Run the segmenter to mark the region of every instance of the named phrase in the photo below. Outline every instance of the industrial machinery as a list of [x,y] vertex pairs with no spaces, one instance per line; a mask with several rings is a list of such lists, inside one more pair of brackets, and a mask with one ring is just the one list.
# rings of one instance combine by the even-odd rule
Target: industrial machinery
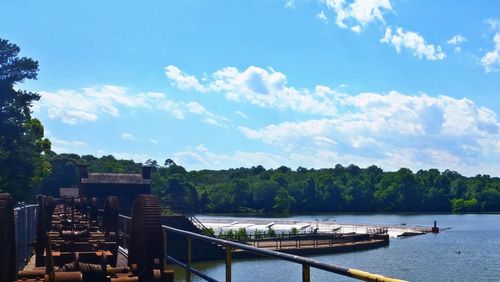
[[46,196],[38,196],[38,210],[36,239],[33,243],[35,254],[34,267],[28,267],[16,273],[15,252],[15,243],[14,204],[9,194],[3,193],[0,197],[0,281],[48,281],[52,282],[79,281],[87,282],[164,281],[173,281],[172,272],[164,272],[164,242],[161,224],[159,200],[155,195],[138,195],[133,206],[131,231],[129,241],[130,248],[128,255],[127,262],[118,263],[118,250],[121,235],[118,230],[119,214],[117,197],[110,196],[105,199],[104,210],[99,210],[97,204],[99,199],[73,198],[54,199]]

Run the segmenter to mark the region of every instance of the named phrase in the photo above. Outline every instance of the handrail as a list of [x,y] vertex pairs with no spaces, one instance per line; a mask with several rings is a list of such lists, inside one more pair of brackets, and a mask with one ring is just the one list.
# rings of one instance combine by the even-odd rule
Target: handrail
[[[233,248],[242,250],[259,255],[286,260],[303,265],[303,269],[309,274],[309,267],[312,267],[342,275],[366,281],[375,281],[398,282],[405,281],[403,280],[383,276],[378,274],[374,274],[357,269],[347,268],[325,263],[312,259],[280,252],[264,249],[262,249],[247,245],[231,241],[224,240],[190,232],[163,225],[161,226],[164,230],[209,242]],[[309,281],[309,279],[305,279],[304,280]]]
[[[266,249],[259,248],[232,241],[225,240],[195,233],[163,225],[162,226],[165,232],[170,232],[183,235],[189,239],[193,238],[224,246],[226,249],[226,281],[230,281],[231,269],[231,260],[230,249],[238,249],[262,256],[280,259],[303,265],[302,266],[303,272],[303,281],[310,281],[310,267],[319,269],[360,280],[369,281],[392,282],[404,282],[404,280],[393,278],[356,269],[343,267],[318,261],[313,259]],[[179,261],[168,256],[167,257],[168,260],[184,268],[188,271],[198,275],[200,272],[190,267],[190,261],[186,264],[183,263],[179,264]],[[126,220],[131,220],[131,217],[120,215],[118,216]],[[199,277],[205,278],[203,274]]]

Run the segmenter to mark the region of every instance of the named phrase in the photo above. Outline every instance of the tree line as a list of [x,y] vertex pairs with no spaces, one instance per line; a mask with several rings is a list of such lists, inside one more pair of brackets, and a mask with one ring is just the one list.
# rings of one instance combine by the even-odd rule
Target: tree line
[[142,165],[152,166],[152,191],[165,201],[178,203],[193,212],[235,213],[242,212],[274,212],[279,213],[298,212],[500,212],[500,178],[481,175],[466,177],[454,171],[446,170],[442,172],[436,169],[422,170],[414,172],[407,168],[386,172],[374,165],[364,168],[354,165],[344,166],[337,164],[333,168],[317,169],[298,168],[294,170],[285,166],[274,169],[267,169],[260,165],[249,168],[239,168],[223,170],[210,170],[188,171],[168,158],[161,166],[157,161],[149,160],[144,164],[128,160],[118,160],[111,156],[95,157],[90,155],[80,156],[73,154],[50,154],[52,172],[42,183],[42,192],[55,195],[57,187],[77,186],[78,180],[77,163],[87,163],[91,172],[139,173]]

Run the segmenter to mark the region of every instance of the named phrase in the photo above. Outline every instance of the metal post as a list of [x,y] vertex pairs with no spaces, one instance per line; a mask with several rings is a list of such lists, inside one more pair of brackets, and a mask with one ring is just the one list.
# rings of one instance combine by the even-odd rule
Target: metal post
[[127,228],[127,221],[122,218],[121,221],[122,219],[123,225],[123,247],[128,249],[127,244],[127,235],[128,237]]
[[[187,245],[188,249],[187,258],[187,266],[190,267],[191,267],[191,237],[187,237]],[[188,270],[186,270],[186,282],[191,282],[191,272]]]
[[310,269],[309,265],[303,264],[302,267],[302,281],[305,282],[310,282]]
[[231,282],[231,267],[232,261],[231,252],[231,248],[230,246],[226,246],[226,282]]
[[164,268],[166,268],[168,262],[167,257],[167,232],[166,230],[162,228],[163,233],[164,247]]

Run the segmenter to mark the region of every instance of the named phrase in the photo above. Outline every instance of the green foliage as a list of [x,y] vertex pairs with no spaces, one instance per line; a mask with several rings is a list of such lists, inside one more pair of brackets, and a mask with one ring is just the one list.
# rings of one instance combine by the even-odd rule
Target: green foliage
[[291,234],[294,235],[298,235],[298,229],[296,227],[292,227],[291,230]]
[[289,195],[288,191],[284,188],[280,188],[277,192],[274,200],[275,204],[273,207],[274,210],[283,212],[287,213],[289,211],[290,207],[295,201],[293,197]]
[[208,228],[204,229],[203,228],[202,233],[205,235],[211,236],[215,234],[214,231],[215,230],[211,227]]
[[268,227],[267,231],[267,235],[270,237],[276,237],[276,233],[274,229],[272,227]]
[[239,228],[236,232],[236,234],[237,240],[243,241],[248,239],[247,233],[245,228],[243,227]]
[[[500,211],[500,179],[483,175],[467,178],[453,171],[421,170],[415,173],[406,168],[393,172],[384,172],[376,166],[362,168],[352,165],[345,167],[337,164],[334,168],[317,170],[302,168],[293,171],[285,167],[274,170],[266,170],[262,166],[213,171],[209,170],[188,171],[171,160],[161,166],[155,161],[149,159],[149,164],[156,164],[152,177],[152,190],[166,202],[173,202],[192,212],[279,212],[416,212],[491,212]],[[48,190],[52,187],[69,186],[77,186],[77,163],[88,163],[90,171],[109,172],[140,172],[140,164],[124,160],[118,160],[111,156],[96,158],[92,156],[80,156],[73,154],[48,154],[53,169],[52,174],[44,180],[43,188]]]
[[9,192],[17,200],[27,200],[33,195],[45,176],[50,173],[51,168],[46,156],[50,152],[51,142],[44,137],[44,129],[40,121],[32,117],[30,108],[33,102],[39,100],[40,96],[36,93],[22,90],[18,90],[17,84],[27,79],[36,79],[38,70],[38,62],[28,58],[18,56],[20,48],[4,39],[0,39],[0,192]]

